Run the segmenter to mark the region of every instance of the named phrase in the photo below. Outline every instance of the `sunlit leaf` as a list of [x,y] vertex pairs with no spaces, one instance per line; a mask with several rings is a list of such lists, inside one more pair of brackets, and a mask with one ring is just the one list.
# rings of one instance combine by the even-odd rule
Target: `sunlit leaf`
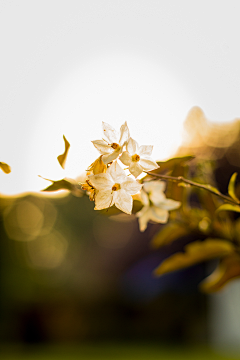
[[212,192],[218,195],[221,194],[219,190],[213,186],[208,184],[199,184],[202,185],[206,186],[206,188],[210,190]]
[[181,183],[178,183],[178,186],[185,187],[189,187],[187,188],[191,187],[191,185],[183,182],[179,182]]
[[58,180],[56,181],[44,178],[42,179],[52,182],[52,184],[46,188],[41,191],[48,192],[52,192],[62,190],[68,190],[72,192],[75,196],[81,196],[83,195],[83,191],[81,190],[79,186],[75,181],[67,179],[63,178],[65,179]]
[[183,156],[185,157],[180,157],[172,158],[164,162],[157,162],[157,163],[160,167],[160,168],[153,171],[152,172],[158,173],[162,173],[173,169],[174,168],[178,165],[182,165],[191,160],[195,157],[193,156]]
[[220,290],[231,280],[235,278],[240,277],[240,256],[235,253],[233,253],[221,259],[219,264],[212,274],[205,279],[205,280],[200,283],[200,289],[204,292],[208,293],[215,292]]
[[240,206],[236,205],[228,204],[224,204],[220,206],[216,211],[217,213],[221,211],[231,211],[240,212]]
[[172,170],[178,166],[184,165],[187,162],[193,159],[195,157],[193,156],[185,156],[183,157],[179,157],[170,159],[166,161],[158,161],[157,163],[160,167],[157,169],[148,172],[154,175],[155,174],[164,174],[174,171]]
[[228,189],[228,193],[231,197],[233,199],[238,202],[240,200],[236,197],[235,192],[235,184],[237,176],[238,175],[236,171],[231,177],[230,181],[229,182]]
[[153,238],[151,242],[151,247],[156,248],[169,244],[175,240],[179,239],[181,237],[186,235],[190,233],[190,229],[188,226],[188,228],[176,222],[171,222],[173,223],[169,223],[162,228],[161,229]]
[[65,165],[68,153],[70,147],[70,143],[67,140],[63,134],[63,137],[65,145],[65,149],[64,153],[58,156],[57,158],[59,162],[63,169],[65,166]]
[[188,267],[193,265],[213,258],[217,258],[225,256],[233,252],[234,250],[234,245],[230,242],[223,239],[215,239],[209,238],[204,241],[196,241],[185,246],[184,253],[180,252],[176,253],[165,260],[154,270],[155,275],[160,275],[177,270]]
[[3,172],[7,174],[9,174],[11,171],[11,167],[7,164],[3,162],[0,162],[0,170],[1,168]]
[[106,173],[107,167],[102,160],[102,155],[99,157],[91,164],[87,170],[87,171],[91,173],[91,171],[94,175],[102,173]]

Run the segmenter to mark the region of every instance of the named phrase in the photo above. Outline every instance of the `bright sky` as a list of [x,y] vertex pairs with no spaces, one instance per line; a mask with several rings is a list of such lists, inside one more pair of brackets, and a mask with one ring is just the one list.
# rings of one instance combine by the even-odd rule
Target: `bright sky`
[[[99,154],[90,141],[102,138],[101,122],[106,121],[117,129],[127,120],[131,136],[141,144],[154,144],[153,158],[160,161],[172,155],[181,142],[182,125],[190,109],[196,105],[201,107],[210,121],[228,121],[240,116],[240,66],[238,1],[206,1],[112,0],[70,1],[45,0],[37,1],[15,0],[0,2],[0,34],[1,46],[0,69],[0,122],[1,126],[0,161],[7,162],[12,168],[12,173],[8,175],[0,173],[0,193],[11,194],[42,189],[50,184],[37,175],[56,180],[65,177],[77,177]],[[64,150],[63,133],[71,144],[66,170],[61,169],[56,158]]]

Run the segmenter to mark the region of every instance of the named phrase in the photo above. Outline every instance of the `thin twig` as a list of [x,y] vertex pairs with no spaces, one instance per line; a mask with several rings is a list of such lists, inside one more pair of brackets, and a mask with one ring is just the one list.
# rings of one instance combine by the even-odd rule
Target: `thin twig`
[[236,205],[240,205],[240,201],[236,201],[228,196],[225,195],[221,193],[217,190],[218,191],[215,191],[210,187],[207,185],[200,184],[184,178],[184,177],[181,176],[175,177],[167,175],[155,174],[149,172],[145,172],[149,175],[158,178],[168,180],[175,182],[181,183],[182,182],[192,186],[200,188],[208,191],[218,196],[231,203]]

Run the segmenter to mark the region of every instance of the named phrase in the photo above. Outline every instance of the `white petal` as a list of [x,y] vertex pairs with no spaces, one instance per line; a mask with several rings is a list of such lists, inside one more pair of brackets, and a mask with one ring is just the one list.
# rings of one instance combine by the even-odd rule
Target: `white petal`
[[114,192],[114,200],[115,206],[125,213],[130,214],[132,213],[133,200],[131,196],[132,195],[127,194],[125,190],[121,189],[119,190]]
[[138,143],[130,137],[129,141],[127,143],[126,148],[130,155],[133,155],[137,153],[138,151]]
[[112,181],[111,177],[106,173],[99,173],[101,174],[94,175],[90,175],[88,178],[90,182],[93,186],[95,188],[98,190],[102,190],[105,191],[111,189],[114,184]]
[[95,201],[95,210],[99,210],[103,209],[108,208],[113,205],[113,200],[112,191],[110,190],[108,191],[100,191],[96,194]]
[[152,220],[159,223],[166,223],[168,220],[169,215],[168,211],[155,206],[151,206],[152,213],[151,214],[151,220]]
[[158,181],[159,180],[155,181],[149,181],[144,183],[144,187],[145,191],[147,191],[149,193],[155,191],[153,192],[157,191],[162,192],[164,191],[166,187],[166,183],[162,181]]
[[153,148],[153,145],[143,145],[141,146],[140,146],[138,154],[141,156],[139,157],[144,156],[151,156]]
[[153,160],[149,157],[143,157],[145,158],[140,157],[140,161],[139,162],[143,169],[147,171],[153,170],[159,168],[159,165]]
[[165,194],[161,191],[155,191],[157,190],[153,191],[149,193],[149,197],[153,204],[157,206],[159,204],[163,205],[162,204],[166,199],[166,198]]
[[102,124],[104,135],[109,143],[110,144],[114,143],[118,143],[119,139],[119,135],[117,131],[110,125],[108,123],[102,122]]
[[147,227],[148,221],[149,221],[151,216],[151,212],[149,207],[144,207],[140,212],[136,213],[136,215],[139,219],[139,227],[141,232],[145,231]]
[[157,206],[163,209],[168,210],[173,210],[177,209],[181,206],[181,202],[170,199],[165,199],[165,201],[158,204]]
[[119,159],[120,159],[120,160],[124,165],[129,166],[131,162],[132,158],[128,151],[124,151]]
[[127,141],[128,141],[130,136],[129,129],[127,125],[127,122],[126,122],[121,126],[120,131],[120,135],[119,144],[122,145]]
[[130,167],[129,165],[129,170],[132,175],[136,178],[141,174],[143,170],[140,164],[138,163],[140,162],[131,162]]
[[94,140],[96,141],[92,141],[92,142],[95,147],[102,155],[111,153],[112,151],[112,150],[111,146],[108,145],[106,141],[100,140]]
[[143,206],[141,210],[138,212],[136,214],[137,217],[141,217],[148,211],[149,211],[150,208],[149,205],[145,205],[147,206]]
[[130,178],[127,178],[127,180],[121,183],[121,188],[125,190],[129,195],[134,195],[140,191],[142,187],[142,185],[135,180]]
[[111,148],[112,152],[108,155],[103,155],[102,159],[104,163],[105,164],[107,165],[109,163],[116,159],[117,159],[121,152],[121,148],[120,150],[115,150]]
[[120,184],[128,179],[124,171],[120,166],[116,160],[108,169],[107,171],[111,176],[112,178],[114,183],[118,183]]
[[141,202],[144,204],[142,205],[149,206],[149,198],[146,192],[145,191],[141,191]]

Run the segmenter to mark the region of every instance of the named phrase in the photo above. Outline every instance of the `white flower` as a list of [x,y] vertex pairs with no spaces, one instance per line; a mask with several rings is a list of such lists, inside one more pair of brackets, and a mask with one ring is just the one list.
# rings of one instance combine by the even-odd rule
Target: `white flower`
[[117,158],[122,152],[123,147],[128,140],[130,136],[128,127],[126,122],[121,126],[120,131],[120,132],[117,131],[112,127],[108,124],[104,122],[102,122],[103,130],[106,140],[98,140],[92,141],[93,145],[97,148],[101,155],[103,155],[102,159],[105,164],[107,164],[111,162]]
[[124,151],[120,158],[121,161],[124,165],[129,166],[129,170],[132,175],[136,178],[137,177],[141,174],[143,170],[148,171],[155,169],[159,167],[157,163],[150,157],[151,153],[152,153],[153,147],[152,145],[143,145],[139,147],[138,143],[134,140],[131,137],[126,145],[126,150],[128,151]]
[[181,202],[166,198],[165,194],[163,192],[165,189],[165,183],[160,181],[150,181],[144,183],[143,188],[141,192],[141,196],[142,202],[144,206],[136,215],[139,219],[139,223],[140,231],[145,231],[147,224],[150,220],[159,223],[167,223],[169,215],[168,211],[177,209],[181,206]]
[[95,209],[98,210],[104,209],[114,205],[122,211],[130,215],[132,211],[133,200],[131,195],[138,193],[141,189],[142,185],[135,180],[127,177],[124,171],[116,161],[107,169],[106,173],[103,173],[89,176],[89,180],[91,184],[97,191],[95,198]]

